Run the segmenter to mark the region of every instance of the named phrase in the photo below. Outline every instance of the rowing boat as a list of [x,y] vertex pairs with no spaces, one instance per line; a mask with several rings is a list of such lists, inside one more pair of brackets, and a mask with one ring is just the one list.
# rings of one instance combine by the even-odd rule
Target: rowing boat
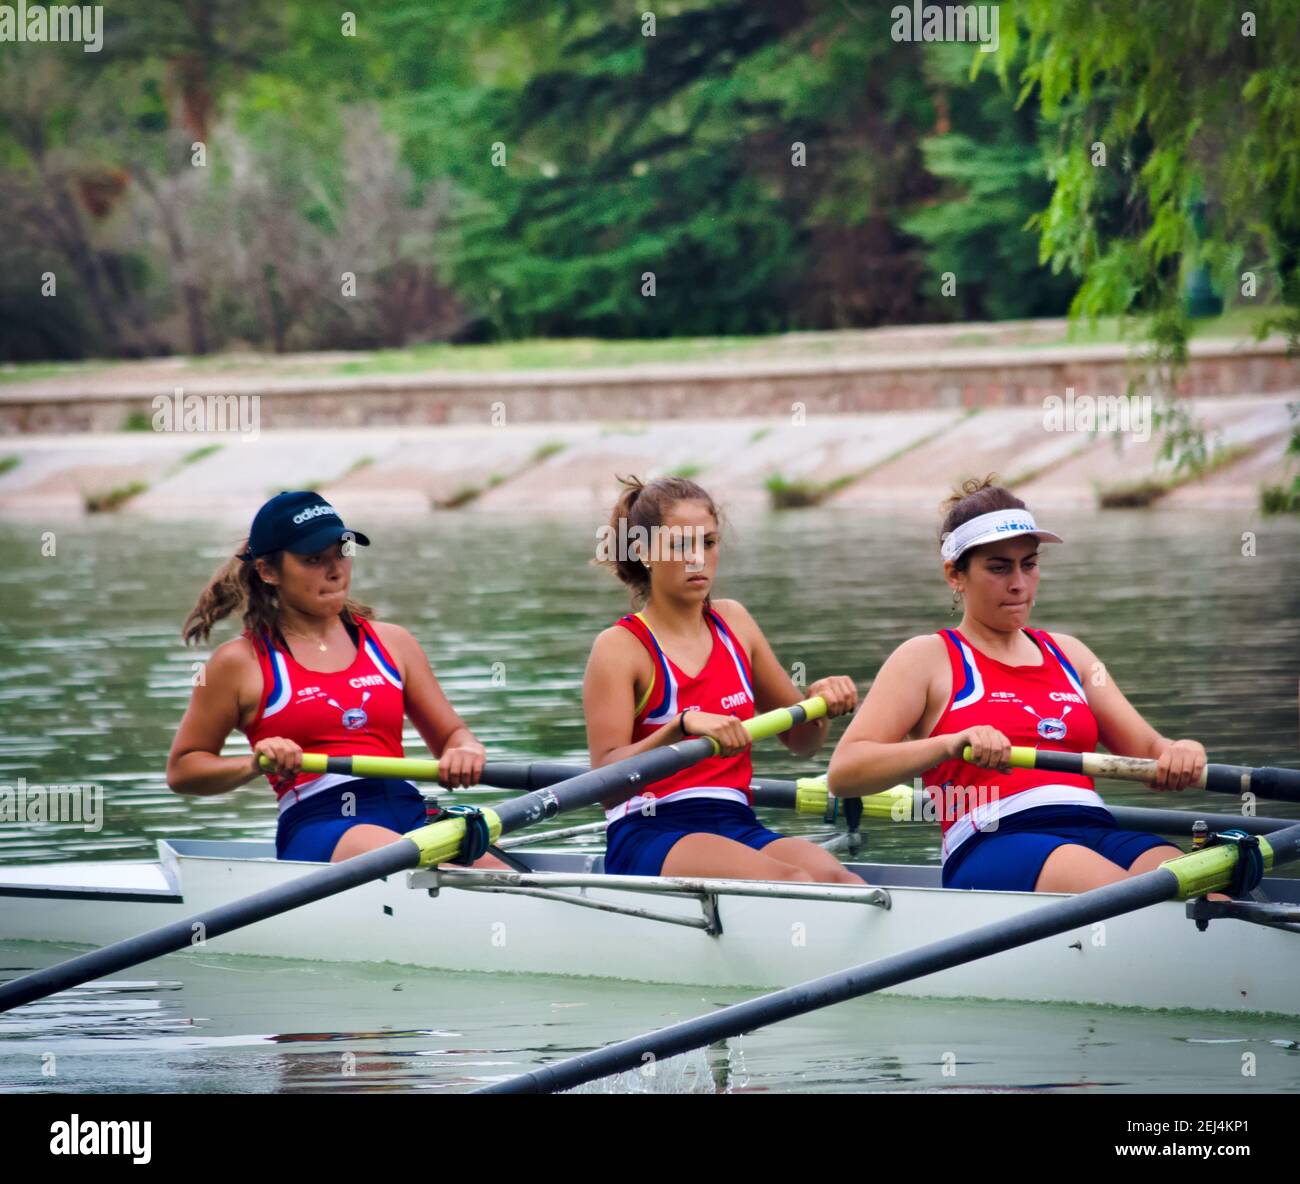
[[[417,870],[401,872],[207,941],[210,952],[345,962],[387,962],[454,971],[553,974],[720,987],[784,987],[1024,913],[1055,898],[1047,894],[942,889],[938,867],[850,863],[869,882],[864,887],[606,876],[600,852],[517,847],[510,852],[528,871]],[[1258,899],[1223,905],[1165,903],[909,982],[895,993],[924,997],[993,999],[1300,1015],[1300,880],[1268,877]],[[0,869],[0,939],[102,945],[194,914],[235,898],[285,884],[321,865],[276,861],[270,842],[164,839],[155,862],[81,862]]]

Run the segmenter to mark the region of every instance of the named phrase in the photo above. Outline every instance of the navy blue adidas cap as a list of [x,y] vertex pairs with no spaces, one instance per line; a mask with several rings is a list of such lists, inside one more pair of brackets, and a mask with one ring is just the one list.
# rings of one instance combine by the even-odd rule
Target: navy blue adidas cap
[[256,514],[251,527],[246,558],[255,558],[280,550],[287,550],[300,555],[311,555],[322,551],[346,537],[363,546],[371,545],[368,537],[360,532],[346,530],[338,511],[318,493],[310,491],[281,492],[265,503]]

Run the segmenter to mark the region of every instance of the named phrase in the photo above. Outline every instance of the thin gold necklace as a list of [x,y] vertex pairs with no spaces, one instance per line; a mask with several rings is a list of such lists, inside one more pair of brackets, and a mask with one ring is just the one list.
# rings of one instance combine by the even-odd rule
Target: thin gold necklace
[[291,630],[281,627],[283,632],[292,635],[297,636],[316,641],[321,652],[326,652],[328,648],[328,644],[320,641],[312,636],[295,630]]

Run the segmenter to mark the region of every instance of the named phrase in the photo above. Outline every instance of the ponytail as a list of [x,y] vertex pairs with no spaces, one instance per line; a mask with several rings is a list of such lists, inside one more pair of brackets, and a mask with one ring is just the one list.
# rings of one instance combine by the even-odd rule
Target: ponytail
[[[244,628],[256,639],[267,633],[274,635],[279,631],[280,602],[277,588],[262,579],[255,559],[248,557],[248,540],[243,541],[234,555],[218,568],[186,618],[181,633],[186,644],[207,644],[213,626],[228,616],[241,614]],[[364,604],[348,599],[341,614],[346,623],[358,617],[370,619],[374,612]],[[282,570],[283,552],[274,552],[262,558],[277,574]]]

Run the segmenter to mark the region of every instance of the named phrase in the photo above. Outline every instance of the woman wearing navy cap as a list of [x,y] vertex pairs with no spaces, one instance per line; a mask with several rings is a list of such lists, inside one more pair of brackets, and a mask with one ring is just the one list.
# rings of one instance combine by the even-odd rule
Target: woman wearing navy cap
[[[353,544],[370,545],[365,535],[347,530],[336,510],[316,492],[279,493],[257,512],[247,542],[218,570],[185,621],[182,634],[189,643],[206,643],[213,625],[232,613],[241,613],[245,632],[214,650],[174,740],[167,764],[167,782],[175,793],[206,796],[236,789],[262,775],[261,756],[274,763],[266,774],[279,798],[277,854],[282,860],[340,861],[386,844],[427,822],[425,801],[408,781],[301,772],[302,752],[402,757],[402,721],[408,716],[439,761],[441,784],[453,787],[476,784],[483,768],[485,750],[447,701],[420,646],[406,628],[372,620],[372,611],[349,597]],[[236,727],[248,735],[254,758],[220,756],[222,745]],[[487,855],[476,866],[504,866]]]

